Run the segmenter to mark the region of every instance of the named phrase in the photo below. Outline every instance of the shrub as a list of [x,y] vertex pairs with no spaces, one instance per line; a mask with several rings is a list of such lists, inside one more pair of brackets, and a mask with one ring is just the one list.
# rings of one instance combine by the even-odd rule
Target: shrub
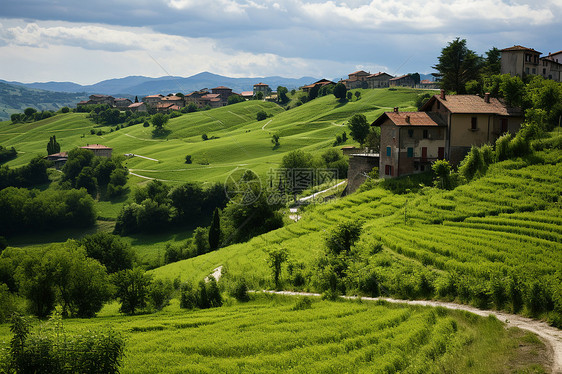
[[241,279],[237,280],[233,287],[233,288],[230,293],[235,299],[241,302],[245,302],[249,301],[248,288],[245,280],[244,279]]
[[312,308],[312,302],[311,298],[307,297],[299,297],[295,305],[291,308],[291,310],[296,311],[310,309]]
[[202,140],[205,141],[209,139],[206,133],[202,134]]
[[256,117],[257,121],[261,121],[266,119],[268,116],[266,112],[264,111],[259,111],[256,115]]
[[148,295],[148,299],[151,306],[157,310],[161,310],[162,309],[169,304],[174,289],[172,281],[166,280],[157,279],[152,282],[149,287]]
[[192,156],[190,155],[186,155],[185,159],[185,163],[187,164],[191,164],[192,162]]

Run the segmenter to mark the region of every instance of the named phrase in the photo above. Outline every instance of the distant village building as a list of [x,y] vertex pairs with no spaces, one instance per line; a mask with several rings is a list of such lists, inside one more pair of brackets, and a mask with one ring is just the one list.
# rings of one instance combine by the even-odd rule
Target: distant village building
[[115,108],[123,110],[129,109],[127,108],[133,103],[130,99],[124,98],[116,98],[114,101]]
[[66,152],[61,152],[57,153],[51,154],[45,157],[46,160],[53,162],[55,168],[58,170],[62,169],[62,168],[66,163],[68,159],[68,153]]
[[185,99],[187,106],[190,102],[196,104],[198,108],[201,108],[205,106],[205,105],[201,99],[206,95],[210,93],[209,92],[207,88],[205,88],[198,91],[195,91],[191,93],[184,96],[184,101]]
[[518,45],[507,48],[501,50],[501,74],[508,74],[522,78],[531,75],[541,75],[546,79],[550,79],[558,82],[562,82],[562,51],[542,57],[540,52],[530,48]]
[[334,82],[326,79],[322,79],[309,85],[307,85],[302,87],[302,91],[306,93],[310,92],[311,89],[317,86],[319,87],[317,88],[321,88],[325,86],[334,85],[335,87],[336,83]]
[[268,84],[259,82],[261,83],[255,84],[253,86],[253,95],[255,96],[258,92],[262,92],[264,98],[271,95],[272,91]]
[[415,85],[415,88],[422,89],[439,89],[439,83],[434,81],[428,80],[421,80],[419,84]]
[[377,73],[368,75],[366,78],[367,86],[367,88],[371,89],[380,88],[384,88],[389,87],[389,80],[393,78],[393,76],[387,73],[383,72],[379,72]]
[[99,144],[93,144],[85,146],[79,148],[84,149],[91,150],[94,154],[95,156],[111,158],[112,152],[112,148]]
[[412,76],[408,74],[407,75],[403,75],[389,80],[389,86],[392,87],[413,87],[415,86],[415,82]]
[[520,127],[523,120],[523,114],[519,108],[508,107],[500,100],[486,95],[482,97],[474,95],[445,95],[443,89],[440,95],[435,95],[417,112],[400,112],[397,107],[393,112],[385,113],[375,120],[372,125],[381,127],[379,174],[383,179],[427,171],[435,160],[445,159],[456,165],[461,161],[472,147],[494,142],[502,134],[508,132],[514,134]]
[[151,108],[155,108],[158,103],[160,103],[164,96],[160,94],[156,95],[151,95],[145,96],[142,100],[146,105],[147,107]]
[[347,90],[355,89],[360,88],[368,88],[367,77],[371,75],[371,74],[366,72],[362,70],[354,72],[348,75],[348,79],[342,80],[341,83],[342,83],[346,86]]
[[254,95],[254,91],[244,91],[240,93],[240,96],[247,100],[251,100],[252,99]]
[[101,95],[95,94],[89,96],[90,102],[95,105],[106,104],[112,107],[115,105],[114,100],[115,102],[115,98],[111,96],[107,95]]
[[128,109],[132,111],[133,112],[147,112],[147,107],[145,103],[143,102],[137,102],[139,103],[134,103],[128,106]]
[[[233,94],[232,89],[229,88],[224,86],[218,86],[220,87],[212,88],[211,90],[212,94],[216,95],[216,94],[220,95],[218,96],[220,104],[219,106],[226,106],[228,103],[228,97],[232,95]],[[211,107],[215,107],[212,104]]]

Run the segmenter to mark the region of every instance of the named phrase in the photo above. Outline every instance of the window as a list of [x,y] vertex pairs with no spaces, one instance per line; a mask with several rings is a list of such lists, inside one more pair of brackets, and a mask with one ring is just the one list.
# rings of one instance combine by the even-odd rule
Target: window
[[532,68],[532,74],[536,74],[536,68]]
[[477,130],[477,117],[472,117],[471,120],[471,130]]
[[546,68],[543,68],[543,75],[546,75]]
[[411,139],[413,136],[414,130],[412,129],[408,129],[408,135]]
[[439,101],[437,101],[437,109],[440,109],[440,105],[441,106]]
[[386,150],[386,154],[389,158],[391,155],[391,147],[387,147]]
[[413,156],[413,149],[412,147],[408,147],[407,150],[407,156],[408,158],[412,158]]
[[424,129],[423,132],[423,138],[426,139],[429,137],[429,131],[426,129]]
[[529,69],[527,66],[525,69],[525,73],[528,74],[529,74]]

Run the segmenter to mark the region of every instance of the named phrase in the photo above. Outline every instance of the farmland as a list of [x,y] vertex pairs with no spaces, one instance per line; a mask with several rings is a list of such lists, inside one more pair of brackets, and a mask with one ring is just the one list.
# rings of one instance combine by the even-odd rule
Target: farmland
[[[308,302],[294,298],[271,295],[255,295],[250,303],[236,303],[230,299],[229,305],[216,309],[188,312],[179,310],[176,303],[156,314],[123,317],[108,311],[98,318],[89,320],[66,320],[64,329],[69,333],[111,326],[126,337],[128,343],[122,373],[239,372],[379,372],[383,373],[406,372],[417,373],[439,371],[466,372],[496,372],[520,370],[539,370],[545,363],[539,352],[545,348],[536,337],[517,329],[505,329],[500,321],[494,318],[484,318],[462,312],[423,307],[410,307],[368,302],[331,302],[312,299]],[[0,328],[0,341],[7,341],[9,337],[6,325]]]

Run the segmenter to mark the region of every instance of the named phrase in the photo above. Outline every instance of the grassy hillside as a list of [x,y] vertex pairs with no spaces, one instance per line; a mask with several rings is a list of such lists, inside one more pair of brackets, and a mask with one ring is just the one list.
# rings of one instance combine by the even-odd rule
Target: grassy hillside
[[[13,125],[8,122],[0,123],[0,143],[4,146],[15,146],[21,155],[7,164],[13,166],[22,165],[37,154],[46,154],[46,145],[50,135],[56,135],[62,150],[93,143],[100,143],[113,147],[115,154],[133,153],[158,160],[154,161],[136,157],[129,159],[127,165],[133,172],[143,177],[163,179],[172,183],[190,181],[208,182],[223,181],[231,171],[238,167],[250,168],[264,178],[269,168],[277,166],[285,153],[297,149],[314,152],[321,149],[331,147],[336,135],[348,130],[344,124],[354,113],[364,113],[371,122],[384,111],[396,106],[410,108],[420,91],[408,89],[392,90],[362,90],[362,98],[342,105],[331,95],[316,99],[299,107],[286,111],[274,103],[251,101],[202,112],[190,113],[170,120],[166,127],[170,132],[164,139],[152,139],[152,127],[144,128],[140,124],[110,133],[110,127],[99,127],[106,132],[103,136],[90,135],[90,130],[95,126],[82,114],[72,114],[60,115],[30,124]],[[256,113],[262,110],[273,116],[263,121],[256,121]],[[281,135],[280,147],[274,149],[270,139],[273,134]],[[184,163],[186,154],[192,155],[193,164],[188,165]],[[205,141],[201,138],[202,134],[218,138]],[[139,183],[142,178],[133,177]]]
[[[217,266],[224,265],[230,277],[243,277],[255,288],[271,286],[270,271],[266,265],[266,250],[278,246],[288,249],[292,263],[302,263],[309,278],[314,276],[313,261],[323,249],[324,232],[345,220],[361,220],[364,231],[357,248],[368,257],[368,268],[376,273],[383,290],[386,294],[407,298],[440,297],[478,305],[520,311],[512,298],[518,293],[527,306],[526,313],[533,314],[532,303],[556,304],[560,309],[562,276],[559,265],[562,261],[562,211],[558,200],[562,192],[562,151],[556,150],[538,155],[527,160],[509,161],[493,164],[484,177],[449,192],[427,187],[419,193],[399,195],[380,188],[352,195],[335,202],[324,204],[302,214],[302,220],[244,243],[235,245],[192,259],[171,264],[154,270],[155,276],[188,279],[200,279]],[[374,254],[370,253],[377,242],[382,242],[384,250]],[[285,273],[285,288],[298,288],[291,284],[291,276]],[[551,318],[560,322],[560,312],[552,313]]]
[[[517,329],[505,329],[500,321],[494,318],[483,318],[461,312],[438,309],[389,305],[383,303],[331,302],[312,299],[310,304],[279,296],[257,295],[253,301],[243,304],[231,303],[220,308],[190,312],[180,310],[175,304],[156,314],[125,317],[110,313],[91,320],[65,320],[65,331],[71,333],[110,326],[124,334],[127,342],[122,373],[183,373],[188,372],[211,373],[223,372],[236,373],[368,372],[373,373],[418,372],[432,372],[437,368],[442,372],[472,372],[485,373],[514,372],[518,370],[541,370],[541,357],[537,352],[544,350],[543,344],[534,336]],[[0,329],[0,347],[9,341],[8,325],[2,325]]]

